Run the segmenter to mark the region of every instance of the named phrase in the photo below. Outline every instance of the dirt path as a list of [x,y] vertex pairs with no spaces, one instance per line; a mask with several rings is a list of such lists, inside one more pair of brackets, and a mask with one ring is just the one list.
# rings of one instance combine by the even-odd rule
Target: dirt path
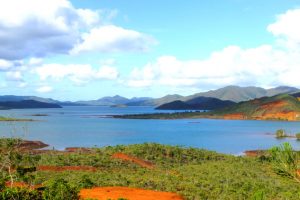
[[13,182],[13,184],[9,181],[5,183],[6,188],[7,187],[20,188],[27,188],[33,190],[41,187],[44,186],[40,184],[38,185],[28,185],[27,183],[21,182]]
[[153,169],[155,168],[154,164],[148,161],[143,160],[136,157],[132,156],[122,153],[116,153],[112,155],[112,158],[119,159],[126,161],[128,161],[134,163],[138,165],[149,169]]
[[97,168],[90,166],[38,166],[37,169],[37,171],[96,171],[97,169]]
[[98,188],[88,189],[84,189],[80,191],[80,197],[83,199],[90,199],[105,200],[109,199],[116,200],[120,198],[124,198],[130,200],[182,200],[184,199],[180,196],[174,193],[166,192],[160,192],[156,191],[139,189],[135,188],[119,187],[100,187]]

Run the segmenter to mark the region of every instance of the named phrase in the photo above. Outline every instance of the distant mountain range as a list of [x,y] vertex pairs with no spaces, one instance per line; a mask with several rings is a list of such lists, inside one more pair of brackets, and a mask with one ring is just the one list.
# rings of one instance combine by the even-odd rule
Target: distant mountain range
[[[275,95],[277,96],[268,97],[264,97],[236,103],[230,106],[223,108],[205,112],[187,112],[165,113],[132,114],[124,115],[115,115],[114,118],[135,119],[170,119],[203,118],[220,119],[243,120],[275,120],[296,121],[300,121],[300,100],[292,95],[286,94]],[[170,103],[171,105],[174,103]]]
[[222,108],[236,104],[235,102],[227,100],[225,101],[216,98],[208,97],[197,97],[186,101],[182,101],[178,100],[158,106],[156,109],[161,110],[213,110]]
[[102,105],[108,106],[124,104],[128,105],[133,104],[137,102],[149,101],[153,98],[145,97],[138,97],[130,98],[132,99],[127,98],[117,95],[116,96],[110,97],[104,97],[97,100],[84,101],[80,101],[74,102],[72,103],[87,105],[101,106]]
[[[8,95],[0,96],[0,102],[18,102],[28,100],[32,100],[40,102],[57,104],[61,106],[81,106],[85,105],[104,106],[122,105],[133,106],[160,106],[164,104],[173,102],[175,101],[181,101],[180,106],[183,110],[185,106],[189,107],[191,104],[196,105],[198,104],[197,109],[201,107],[198,107],[205,102],[205,99],[198,97],[208,97],[218,99],[224,101],[238,102],[245,101],[266,96],[272,96],[285,93],[290,94],[295,93],[300,91],[298,88],[290,87],[286,86],[282,86],[270,89],[266,89],[258,87],[248,87],[230,86],[206,92],[197,93],[189,96],[182,96],[177,94],[171,95],[167,95],[163,97],[159,98],[142,97],[126,98],[118,95],[111,97],[104,97],[96,100],[82,101],[77,101],[73,102],[69,101],[60,101],[49,98],[43,98],[35,96],[22,96]],[[219,103],[213,103],[214,100],[210,99],[213,107],[213,104],[217,105]],[[179,106],[178,102],[175,105]],[[219,102],[221,104],[225,102]],[[189,105],[183,105],[187,103]]]
[[289,94],[297,92],[299,92],[299,89],[297,88],[285,86],[275,87],[277,88],[266,89],[258,87],[246,87],[232,86],[229,86],[215,90],[213,90],[206,92],[198,93],[187,97],[185,98],[190,99],[201,96],[206,97],[212,97],[217,98],[223,100],[228,100],[236,102],[247,101],[255,98],[266,97],[274,96],[280,94]]
[[239,102],[267,96],[272,96],[280,94],[289,94],[299,92],[299,89],[297,88],[285,86],[275,87],[277,88],[266,89],[258,87],[248,87],[229,86],[215,90],[211,90],[207,92],[203,92],[194,94],[189,96],[183,96],[175,94],[176,95],[169,95],[159,98],[153,99],[132,103],[131,102],[130,106],[158,106],[175,101],[181,101],[185,102],[186,101],[192,100],[199,97],[208,97],[215,98],[226,101],[227,100],[235,102]]
[[0,109],[19,109],[36,108],[61,108],[61,106],[57,104],[52,103],[48,103],[32,100],[23,100],[19,101],[4,101],[0,102]]

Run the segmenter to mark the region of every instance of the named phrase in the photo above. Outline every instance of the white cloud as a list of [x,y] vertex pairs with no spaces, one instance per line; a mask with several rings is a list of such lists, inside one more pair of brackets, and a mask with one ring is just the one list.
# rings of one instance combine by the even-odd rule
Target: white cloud
[[9,61],[2,59],[0,59],[0,71],[5,71],[9,69],[13,66],[13,63]]
[[24,82],[20,82],[18,85],[19,88],[24,88],[29,84],[25,82]]
[[20,71],[8,71],[10,72],[6,72],[6,79],[9,81],[16,81],[20,82],[18,81],[23,81],[23,79],[22,75]]
[[268,30],[274,34],[276,41],[284,37],[285,42],[275,45],[262,45],[254,48],[244,49],[237,46],[229,46],[220,51],[213,52],[208,59],[200,60],[180,60],[173,56],[161,56],[154,62],[149,63],[141,68],[134,68],[131,73],[127,85],[134,87],[144,87],[152,85],[160,85],[178,87],[216,87],[235,84],[242,85],[288,85],[300,87],[300,82],[299,78],[300,70],[300,47],[299,43],[300,39],[300,30],[298,25],[300,20],[300,9],[296,10],[291,10],[279,16],[276,22],[268,26]]
[[300,9],[296,9],[292,10],[289,10],[285,13],[277,16],[277,20],[275,23],[271,24],[266,29],[274,35],[278,37],[279,43],[283,44],[289,48],[299,48],[300,46],[300,30],[299,26],[300,16]]
[[41,93],[48,93],[53,91],[53,88],[50,86],[42,86],[38,88],[37,87],[36,92]]
[[103,66],[97,69],[93,69],[91,65],[69,64],[71,65],[55,64],[46,64],[42,66],[37,68],[36,67],[36,72],[43,81],[50,78],[50,79],[59,80],[66,78],[67,78],[77,84],[83,84],[88,82],[92,80],[103,79],[112,80],[117,78],[119,74],[116,68],[115,67],[107,66]]
[[1,45],[0,50],[0,58],[12,60],[21,59],[28,57],[41,57],[53,53],[67,53],[73,46],[77,42],[79,34],[79,29],[90,25],[98,20],[98,14],[91,10],[75,9],[68,0],[25,0],[27,1],[12,0],[8,1],[0,0],[0,41]]
[[132,30],[126,29],[112,25],[107,25],[105,26],[101,26],[97,28],[93,28],[89,33],[83,33],[82,38],[83,42],[79,44],[72,49],[71,54],[77,54],[81,52],[97,51],[100,52],[143,52],[148,50],[150,46],[154,45],[157,42],[153,38],[145,34]]
[[43,59],[41,58],[36,58],[32,57],[34,58],[30,58],[28,64],[30,66],[37,66],[42,64],[43,63]]
[[73,51],[77,52],[82,51],[86,51],[99,50],[103,52],[118,51],[127,51],[133,50],[138,51],[148,48],[146,43],[150,37],[132,30],[127,30],[120,27],[112,26],[105,26],[104,23],[112,18],[117,14],[117,10],[93,10],[89,9],[75,8],[69,0],[28,0],[24,1],[16,0],[0,0],[0,59],[11,60],[19,60],[32,57],[39,58],[54,54],[67,54],[75,47]]

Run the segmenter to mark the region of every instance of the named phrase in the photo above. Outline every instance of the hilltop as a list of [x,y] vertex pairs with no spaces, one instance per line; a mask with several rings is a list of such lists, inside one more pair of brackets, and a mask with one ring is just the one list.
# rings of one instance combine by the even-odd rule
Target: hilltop
[[10,101],[0,102],[0,109],[19,109],[36,108],[61,108],[61,106],[57,104],[53,103],[48,103],[32,100],[23,100],[19,101]]
[[219,99],[225,101],[231,101],[236,102],[247,101],[252,99],[259,98],[267,96],[268,97],[280,94],[290,94],[294,93],[299,92],[299,89],[297,88],[285,86],[281,86],[269,89],[265,89],[260,87],[254,87],[252,86],[248,87],[232,86],[228,86],[222,88],[205,92],[197,93],[192,95],[186,96],[182,96],[177,94],[169,95],[164,96],[164,97],[145,100],[133,102],[127,105],[132,106],[160,106],[164,104],[176,101],[181,101],[186,102],[195,99],[199,97],[207,97]]
[[170,119],[193,118],[207,118],[222,119],[259,120],[281,120],[296,121],[300,120],[300,101],[295,97],[291,95],[285,94],[269,97],[264,97],[242,102],[228,107],[208,112],[194,112],[172,113],[166,113],[144,114],[128,115],[124,115],[112,116],[116,118],[141,119]]
[[300,120],[300,103],[298,99],[290,95],[286,94],[278,95],[271,97],[265,97],[239,103],[235,105],[219,110],[213,112],[213,114],[219,115],[223,115],[226,119],[247,119],[270,120],[287,120],[291,121]]
[[265,89],[260,87],[252,87],[254,86],[246,87],[232,86],[229,86],[215,90],[212,90],[207,92],[199,93],[186,97],[187,99],[191,99],[200,96],[217,98],[223,100],[228,100],[232,101],[237,102],[247,101],[252,99],[264,97],[269,97],[274,96],[280,94],[289,94],[294,93],[299,91],[299,89],[297,88],[285,86],[281,86],[274,88],[269,89]]
[[216,98],[206,97],[198,97],[185,101],[178,101],[180,100],[170,102],[157,107],[156,109],[161,110],[213,110],[222,108],[236,104],[235,102],[229,101],[224,101]]

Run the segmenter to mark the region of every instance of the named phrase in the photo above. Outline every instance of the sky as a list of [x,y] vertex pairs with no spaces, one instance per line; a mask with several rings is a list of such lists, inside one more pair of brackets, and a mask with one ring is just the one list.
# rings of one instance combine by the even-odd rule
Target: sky
[[169,94],[187,95],[231,85],[264,87],[269,88],[283,85],[300,87],[300,0],[202,0],[177,1],[171,0],[64,0],[0,0],[0,95],[33,95],[43,97],[49,97],[60,100],[88,100],[117,95],[128,97],[159,97]]

